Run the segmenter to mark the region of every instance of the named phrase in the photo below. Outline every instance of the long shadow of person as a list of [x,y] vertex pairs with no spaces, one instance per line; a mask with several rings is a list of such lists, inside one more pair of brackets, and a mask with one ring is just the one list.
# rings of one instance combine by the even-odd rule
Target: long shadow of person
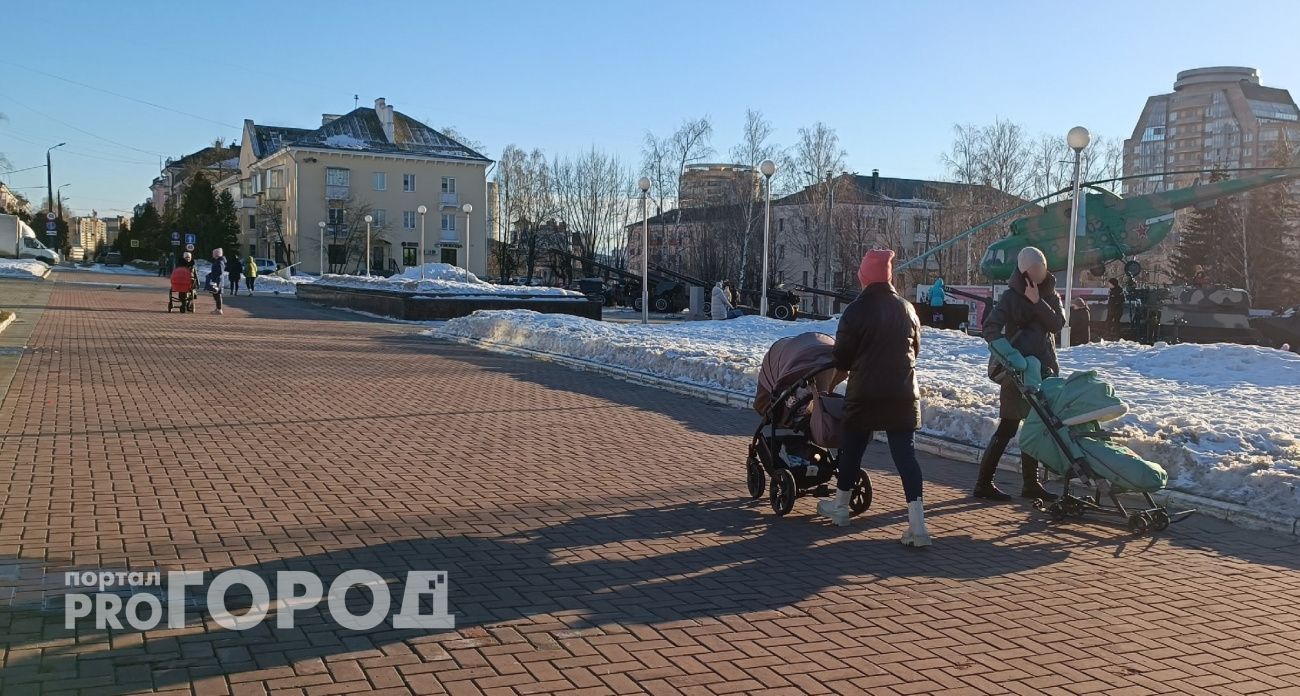
[[[891,536],[885,540],[864,534],[871,521],[844,528],[777,519],[736,501],[637,509],[626,513],[582,517],[527,532],[495,537],[462,535],[395,541],[239,567],[260,576],[273,589],[277,570],[317,572],[327,584],[342,571],[361,567],[389,579],[395,613],[407,570],[443,570],[449,572],[449,601],[458,632],[505,623],[553,623],[578,629],[715,618],[791,607],[829,589],[845,589],[894,578],[980,578],[1023,571],[1064,559],[1063,548],[1022,543],[1011,550],[967,536],[946,536],[928,552],[904,548]],[[115,694],[182,684],[195,679],[289,665],[299,661],[416,640],[437,633],[432,630],[395,630],[387,622],[369,631],[351,631],[334,624],[322,606],[298,612],[295,629],[276,629],[274,612],[256,628],[240,631],[220,629],[200,604],[189,616],[189,629],[168,631],[165,624],[146,632],[96,630],[87,622],[78,623],[75,643],[52,641],[49,627],[62,625],[62,615],[45,617],[45,628],[26,637],[11,633],[10,659],[0,675],[3,688],[37,683],[55,689],[59,680],[82,679],[98,693]],[[97,681],[80,666],[104,659],[136,665],[137,681],[123,680],[119,675]],[[347,604],[358,615],[370,608],[369,590],[353,590]],[[236,615],[249,599],[231,594],[228,604]],[[364,537],[365,531],[342,529],[340,535]],[[46,645],[42,650],[22,650],[23,643]]]

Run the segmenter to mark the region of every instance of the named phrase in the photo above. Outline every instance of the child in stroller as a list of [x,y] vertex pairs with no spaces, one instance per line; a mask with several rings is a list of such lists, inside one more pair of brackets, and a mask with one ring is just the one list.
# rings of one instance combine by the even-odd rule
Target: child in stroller
[[[828,483],[836,477],[836,453],[843,409],[842,397],[832,391],[845,377],[834,368],[832,355],[834,337],[812,332],[777,340],[763,359],[754,406],[762,418],[749,447],[747,463],[747,488],[751,497],[757,499],[767,491],[771,507],[779,517],[790,511],[796,498],[808,495],[824,497],[830,494]],[[856,515],[868,509],[872,500],[871,482],[864,469],[851,495],[849,505],[851,514]]]

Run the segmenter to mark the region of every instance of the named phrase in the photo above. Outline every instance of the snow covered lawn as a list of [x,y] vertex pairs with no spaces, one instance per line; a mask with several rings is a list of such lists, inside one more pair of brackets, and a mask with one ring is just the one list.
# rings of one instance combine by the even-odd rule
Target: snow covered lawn
[[[1170,489],[1251,506],[1255,509],[1300,516],[1300,356],[1276,350],[1231,344],[1151,346],[1123,342],[1093,344],[1072,349],[1061,355],[1063,370],[1097,369],[1129,405],[1130,414],[1106,426],[1123,434],[1122,441],[1146,458],[1161,463],[1170,473]],[[602,323],[569,316],[517,311],[483,312],[450,321],[432,331],[589,360],[690,383],[752,394],[763,355],[775,339],[808,331],[836,332],[837,321],[788,323],[751,316],[720,323],[709,321],[651,325]],[[998,388],[986,378],[988,354],[983,340],[956,332],[925,328],[919,370],[926,432],[983,447],[996,425]]]
[[44,278],[50,267],[43,262],[30,259],[0,259],[0,277]]
[[156,270],[152,271],[129,265],[113,266],[97,263],[88,266],[76,265],[60,266],[60,270],[75,271],[111,274],[132,275],[157,276]]
[[432,295],[484,296],[515,295],[558,296],[581,298],[583,294],[559,288],[499,285],[486,282],[458,267],[440,263],[429,263],[424,268],[425,279],[421,281],[421,269],[417,267],[407,268],[403,273],[389,278],[326,274],[316,283],[328,286],[385,290]]

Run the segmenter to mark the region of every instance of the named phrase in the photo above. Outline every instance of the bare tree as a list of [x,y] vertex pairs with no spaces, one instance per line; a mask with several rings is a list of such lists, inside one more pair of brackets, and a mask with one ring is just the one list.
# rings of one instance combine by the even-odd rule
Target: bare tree
[[[365,217],[374,213],[374,206],[369,202],[351,195],[345,201],[333,201],[330,209],[339,211],[331,213],[331,247],[341,250],[342,258],[337,257],[337,251],[331,249],[330,270],[334,272],[358,274],[365,272],[366,243],[367,239]],[[262,206],[270,205],[266,201],[258,209],[258,222],[265,226],[282,226],[282,216],[278,213],[278,202],[274,202],[277,210],[269,210],[264,214],[270,216],[265,220]],[[371,224],[370,244],[384,241],[384,227]]]
[[[666,239],[670,233],[666,206],[670,201],[674,203],[677,210],[672,216],[671,234],[678,235],[682,218],[680,203],[680,179],[687,165],[704,159],[715,152],[709,142],[712,135],[712,127],[710,117],[706,115],[696,119],[686,119],[671,136],[661,138],[648,131],[644,139],[642,173],[651,180],[651,194],[656,204],[655,214],[660,216],[660,239]],[[664,263],[664,247],[660,246],[659,261]]]
[[1010,121],[999,119],[993,123],[982,127],[973,125],[954,125],[954,141],[949,152],[941,157],[952,178],[963,183],[986,184],[1013,195],[1020,196],[1027,195],[1035,182],[1034,152],[1021,126]]
[[793,180],[803,187],[804,203],[801,207],[801,224],[796,225],[793,237],[796,248],[809,259],[812,266],[812,287],[829,287],[833,249],[832,201],[843,180],[835,175],[842,172],[847,154],[840,144],[836,130],[819,121],[810,127],[799,128],[797,141],[785,164]]
[[[552,165],[552,177],[558,214],[567,226],[577,254],[583,257],[594,257],[608,254],[619,241],[621,234],[630,221],[631,199],[628,194],[631,187],[630,175],[627,169],[617,157],[593,147],[578,157],[555,158]],[[595,275],[595,267],[586,266],[583,270],[588,275]]]
[[[758,179],[754,178],[747,176],[737,178],[737,190],[732,192],[731,198],[739,204],[739,227],[736,231],[740,238],[738,246],[739,258],[738,278],[741,291],[751,285],[751,262],[761,258],[763,206],[758,191],[753,191],[753,181]],[[773,132],[772,124],[765,119],[760,111],[748,108],[740,142],[732,148],[731,155],[733,162],[747,166],[755,173],[763,160],[782,161],[783,153],[779,146],[769,141]],[[763,283],[771,282],[769,278],[759,280],[754,284],[761,288]],[[760,247],[757,254],[752,253],[755,247]]]

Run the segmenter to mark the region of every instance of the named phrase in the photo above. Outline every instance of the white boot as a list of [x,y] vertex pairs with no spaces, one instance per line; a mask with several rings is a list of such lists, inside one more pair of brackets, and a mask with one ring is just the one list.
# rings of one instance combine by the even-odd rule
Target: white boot
[[919,497],[917,500],[908,503],[908,515],[909,525],[908,530],[904,532],[901,541],[905,546],[920,547],[928,546],[932,543],[925,524],[923,502]]
[[837,490],[835,499],[820,500],[817,505],[817,510],[820,515],[826,517],[838,526],[848,526],[850,522],[850,512],[848,504],[852,491]]

